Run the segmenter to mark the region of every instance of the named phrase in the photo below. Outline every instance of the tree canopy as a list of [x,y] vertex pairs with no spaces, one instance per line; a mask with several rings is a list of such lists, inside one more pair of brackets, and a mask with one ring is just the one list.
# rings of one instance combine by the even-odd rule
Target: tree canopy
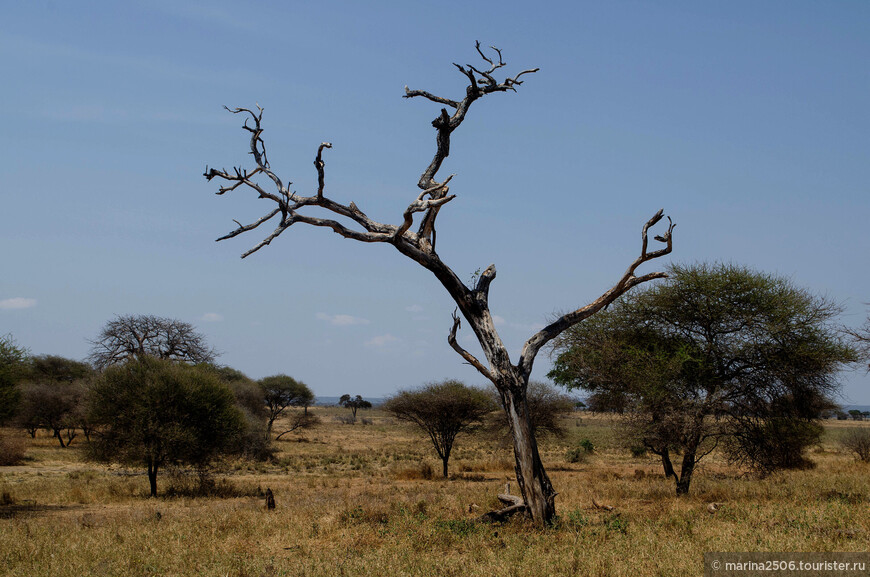
[[861,327],[854,329],[846,329],[846,333],[852,338],[855,346],[864,362],[868,363],[867,371],[870,371],[870,313]]
[[307,385],[285,374],[279,374],[262,378],[257,382],[262,392],[262,398],[265,402],[268,412],[267,430],[271,433],[275,420],[290,406],[308,406],[313,402],[314,394]]
[[340,405],[351,410],[353,419],[356,420],[357,411],[360,409],[368,409],[372,407],[372,403],[364,399],[360,395],[352,396],[348,394],[343,394],[339,400],[339,405]]
[[176,360],[191,363],[211,363],[217,355],[217,351],[207,345],[205,337],[196,331],[192,324],[183,321],[150,315],[126,315],[118,317],[106,323],[96,340],[91,341],[92,347],[89,359],[96,367],[100,369],[132,359],[139,359],[149,356],[161,359]]
[[[558,355],[550,377],[567,387],[583,389],[593,394],[620,398],[629,413],[627,422],[641,441],[661,457],[666,474],[674,474],[678,495],[687,492],[695,464],[722,440],[731,457],[764,473],[779,468],[806,465],[802,451],[818,437],[819,431],[813,422],[824,409],[830,408],[839,389],[837,371],[857,358],[832,322],[842,309],[834,303],[795,286],[787,279],[728,264],[671,265],[668,279],[620,299],[608,310],[567,331],[557,342]],[[680,474],[676,475],[670,465],[670,452],[676,448],[683,456]]]
[[11,335],[0,336],[0,425],[16,413],[20,399],[20,392],[16,386],[26,373],[27,350],[17,345],[15,341]]
[[485,416],[498,407],[493,399],[486,391],[470,387],[456,380],[448,380],[438,383],[431,383],[417,390],[402,391],[386,400],[383,408],[398,419],[414,423],[428,435],[443,465],[443,477],[448,477],[448,462],[456,438],[460,433],[467,432],[480,423]]
[[166,464],[183,463],[204,466],[217,456],[239,447],[238,440],[245,432],[245,420],[235,404],[233,393],[208,369],[147,357],[105,369],[93,388],[91,402],[91,418],[102,428],[93,445],[94,456],[102,460],[143,465],[147,467],[151,496],[157,496],[157,474]]
[[90,429],[85,409],[88,381],[94,374],[93,368],[86,363],[55,355],[41,355],[30,358],[20,388],[22,392],[22,402],[16,419],[17,423],[34,436],[39,429],[46,429],[57,439],[62,448],[66,446],[77,436],[77,429],[82,428],[88,436]]

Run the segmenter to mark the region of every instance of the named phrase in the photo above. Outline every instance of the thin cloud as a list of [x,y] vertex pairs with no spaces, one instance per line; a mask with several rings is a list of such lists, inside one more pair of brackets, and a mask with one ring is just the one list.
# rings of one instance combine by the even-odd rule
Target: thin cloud
[[201,318],[202,321],[207,322],[219,322],[224,320],[224,317],[218,313],[210,312],[204,314]]
[[420,305],[418,304],[414,304],[405,308],[406,311],[412,313],[418,313],[423,312],[424,308]]
[[500,326],[505,324],[506,322],[504,318],[498,315],[492,315],[493,322],[495,326]]
[[383,335],[376,336],[369,340],[365,342],[366,346],[378,348],[382,348],[394,342],[399,340],[391,334],[385,334]]
[[327,322],[336,326],[346,326],[370,324],[369,320],[364,318],[351,316],[352,315],[340,314],[331,315],[320,312],[316,314],[316,318]]
[[15,297],[7,299],[0,300],[0,309],[9,310],[13,310],[31,308],[37,306],[37,300],[32,298]]

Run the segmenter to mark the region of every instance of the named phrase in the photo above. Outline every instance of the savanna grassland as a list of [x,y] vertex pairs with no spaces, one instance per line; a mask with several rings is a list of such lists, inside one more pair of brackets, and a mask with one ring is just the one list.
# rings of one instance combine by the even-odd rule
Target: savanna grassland
[[[274,462],[230,461],[216,470],[210,496],[196,495],[197,477],[180,471],[164,471],[157,480],[161,497],[150,499],[144,470],[100,465],[84,460],[81,437],[65,450],[45,434],[32,440],[23,432],[7,428],[2,434],[27,441],[27,457],[23,465],[0,468],[0,571],[11,577],[106,575],[231,576],[441,575],[490,576],[606,575],[611,576],[702,575],[702,554],[709,551],[865,551],[870,549],[870,465],[859,463],[840,449],[837,440],[848,427],[870,426],[866,423],[827,422],[823,443],[811,453],[816,469],[781,473],[760,480],[744,474],[715,453],[703,461],[687,497],[676,498],[672,481],[664,479],[654,455],[634,457],[622,444],[608,417],[570,415],[568,437],[542,441],[543,457],[557,491],[558,521],[552,528],[535,528],[520,518],[499,526],[474,522],[481,513],[499,506],[495,496],[509,482],[516,493],[510,446],[487,436],[460,437],[454,450],[449,481],[436,476],[441,467],[428,441],[412,428],[375,411],[360,412],[371,424],[344,425],[335,418],[346,410],[314,408],[321,421],[314,428],[281,438]],[[567,454],[588,438],[595,451],[570,460]],[[278,508],[267,512],[262,494],[269,487],[274,493]],[[711,501],[723,504],[714,514],[707,511]],[[592,500],[616,508],[611,511],[594,507]]]

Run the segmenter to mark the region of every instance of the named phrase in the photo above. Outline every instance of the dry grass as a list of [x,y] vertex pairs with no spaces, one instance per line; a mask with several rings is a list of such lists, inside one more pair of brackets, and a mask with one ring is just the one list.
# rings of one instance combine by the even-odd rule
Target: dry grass
[[[316,428],[278,441],[279,454],[274,464],[230,463],[218,481],[232,486],[235,498],[147,497],[147,480],[141,472],[83,462],[76,448],[62,450],[46,436],[32,440],[10,429],[5,434],[23,438],[28,445],[25,465],[0,468],[0,566],[8,576],[152,575],[277,576],[391,575],[534,576],[565,575],[701,575],[704,551],[866,551],[870,540],[870,468],[838,450],[837,438],[853,424],[831,423],[823,446],[811,455],[818,465],[814,470],[779,474],[760,481],[746,477],[715,456],[704,463],[687,498],[675,498],[672,483],[663,479],[654,458],[633,456],[618,443],[607,419],[584,417],[565,440],[544,440],[541,448],[558,492],[559,520],[553,528],[538,529],[519,519],[503,526],[480,525],[472,519],[495,504],[495,495],[513,476],[510,448],[479,439],[460,438],[451,462],[451,480],[439,479],[440,464],[427,442],[410,427],[394,423],[377,412],[365,412],[372,425],[343,425],[333,419],[337,412],[315,409],[323,419]],[[567,463],[566,452],[588,437],[596,447],[585,463]],[[258,494],[268,486],[274,491],[278,509],[267,513]],[[616,507],[615,513],[593,508],[592,499]],[[715,515],[709,514],[705,506],[712,501],[725,503]],[[161,475],[161,493],[177,481]],[[425,478],[426,465],[437,473]]]

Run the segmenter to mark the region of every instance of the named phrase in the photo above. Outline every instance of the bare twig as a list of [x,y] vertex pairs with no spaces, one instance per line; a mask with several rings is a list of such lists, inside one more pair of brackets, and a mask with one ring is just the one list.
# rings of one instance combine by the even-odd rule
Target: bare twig
[[332,144],[328,142],[323,142],[318,148],[317,155],[314,162],[318,175],[318,185],[317,198],[322,199],[323,195],[325,175],[324,173],[325,165],[324,161],[322,159],[322,153],[324,148],[332,148]]
[[[461,124],[472,103],[486,94],[515,90],[514,86],[523,83],[518,79],[521,75],[536,72],[537,68],[523,71],[512,78],[506,78],[504,82],[499,82],[491,75],[498,69],[506,65],[499,49],[491,47],[498,55],[498,63],[487,56],[481,49],[480,43],[476,42],[475,48],[482,59],[491,66],[484,72],[470,65],[464,67],[454,62],[454,66],[469,80],[465,96],[461,101],[457,101],[437,96],[425,91],[405,89],[405,98],[421,96],[431,101],[449,106],[456,110],[451,116],[446,109],[442,109],[432,124],[437,130],[436,143],[436,152],[432,160],[419,179],[418,187],[423,190],[431,189],[438,186],[435,176],[449,153],[451,133]],[[427,209],[416,235],[421,239],[427,240],[434,245],[435,229],[435,221],[441,205],[432,205]],[[438,200],[435,195],[432,200]]]

